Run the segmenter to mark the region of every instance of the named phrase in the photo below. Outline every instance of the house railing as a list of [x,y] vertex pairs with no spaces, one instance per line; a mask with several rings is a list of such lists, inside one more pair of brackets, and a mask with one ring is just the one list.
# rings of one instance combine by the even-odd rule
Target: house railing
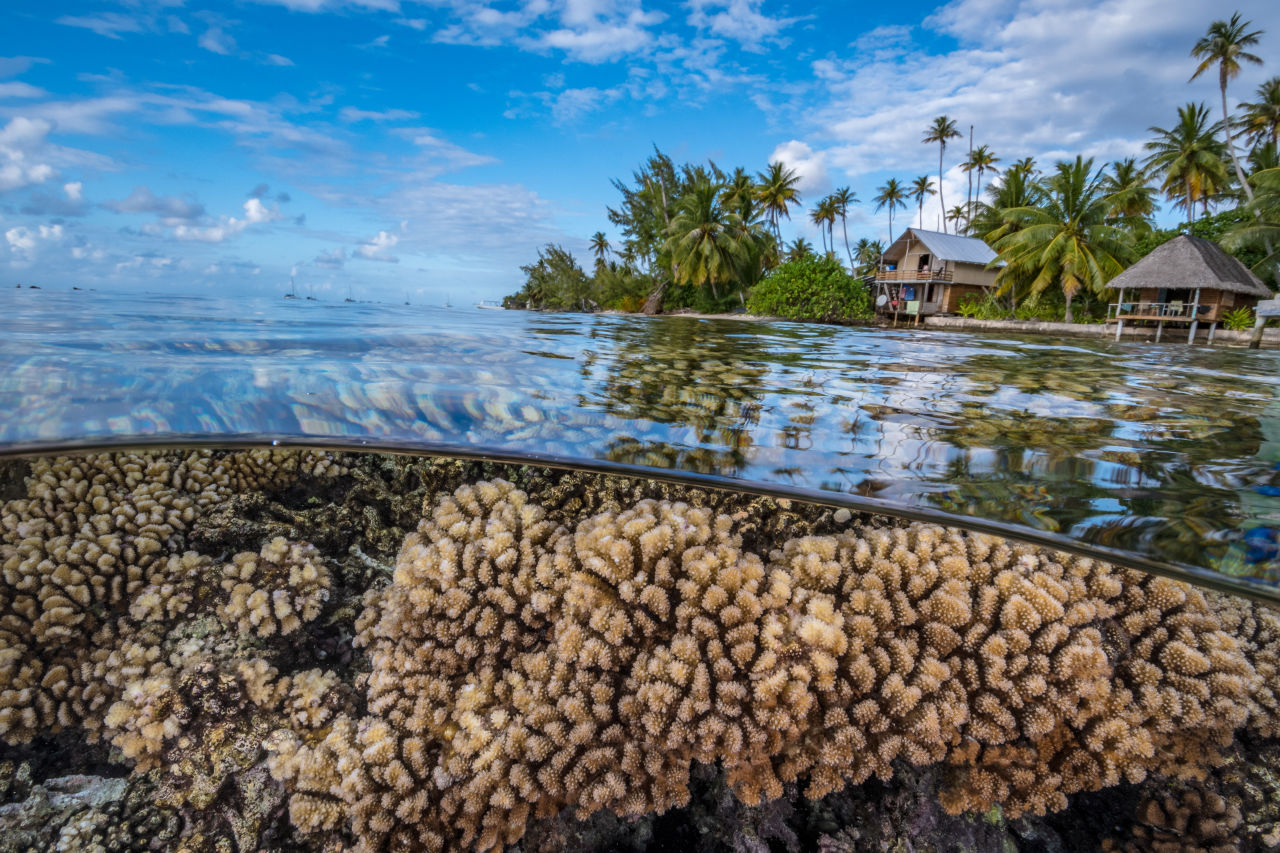
[[946,269],[900,269],[896,270],[879,270],[876,274],[876,282],[927,282],[934,281],[949,282],[953,280],[953,273]]
[[1211,313],[1213,305],[1202,304],[1197,306],[1193,303],[1176,301],[1166,302],[1135,302],[1109,303],[1107,316],[1108,320],[1126,319],[1189,320],[1205,317]]

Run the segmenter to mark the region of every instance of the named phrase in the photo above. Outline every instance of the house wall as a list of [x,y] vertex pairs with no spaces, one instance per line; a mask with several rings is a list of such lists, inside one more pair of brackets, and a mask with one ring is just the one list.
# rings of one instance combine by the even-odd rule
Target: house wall
[[984,265],[960,262],[948,262],[947,267],[952,271],[954,282],[958,284],[975,285],[982,287],[991,287],[995,285],[995,281],[998,270],[987,269]]
[[953,283],[946,286],[944,295],[939,313],[958,313],[960,304],[966,296],[971,294],[980,299],[986,299],[987,288],[978,285]]

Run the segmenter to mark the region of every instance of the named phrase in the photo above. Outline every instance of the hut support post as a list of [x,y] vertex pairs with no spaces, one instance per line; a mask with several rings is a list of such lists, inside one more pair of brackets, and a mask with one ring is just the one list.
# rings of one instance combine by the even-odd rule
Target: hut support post
[[1124,324],[1123,318],[1124,300],[1125,289],[1121,288],[1119,292],[1119,301],[1117,304],[1117,326],[1115,339],[1117,342],[1121,340]]
[[1156,335],[1155,336],[1154,341],[1158,343],[1160,341],[1163,327],[1163,322],[1159,321],[1157,325]]
[[1193,344],[1198,326],[1198,311],[1200,294],[1201,290],[1197,287],[1194,297],[1188,341],[1188,345]]
[[1262,340],[1263,332],[1267,318],[1259,312],[1255,319],[1255,323],[1248,346],[1249,349],[1258,349]]
[[1217,322],[1212,322],[1209,329],[1207,345],[1212,345],[1213,343]]

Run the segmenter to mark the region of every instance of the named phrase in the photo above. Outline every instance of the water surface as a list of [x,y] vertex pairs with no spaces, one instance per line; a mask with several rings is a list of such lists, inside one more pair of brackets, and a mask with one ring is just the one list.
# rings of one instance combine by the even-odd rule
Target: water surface
[[1032,535],[1112,549],[1110,554],[1196,567],[1271,584],[1280,580],[1275,528],[1280,519],[1280,352],[1205,347],[722,320],[565,315],[347,303],[14,290],[0,292],[0,446],[7,452],[43,452],[108,443],[277,440],[522,457],[723,477],[743,486],[818,493],[860,505],[1002,523]]

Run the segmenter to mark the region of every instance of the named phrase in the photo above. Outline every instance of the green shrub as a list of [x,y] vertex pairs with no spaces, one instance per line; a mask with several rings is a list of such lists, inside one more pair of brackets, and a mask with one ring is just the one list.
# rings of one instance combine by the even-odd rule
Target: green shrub
[[1228,312],[1223,315],[1223,324],[1225,329],[1232,331],[1244,331],[1252,328],[1254,324],[1254,315],[1253,310],[1247,307],[1242,306]]
[[963,317],[982,320],[989,320],[1008,319],[1008,310],[998,303],[992,295],[981,296],[971,293],[965,295],[958,304],[957,311]]
[[790,319],[830,322],[865,320],[873,315],[871,295],[863,282],[851,276],[837,259],[829,257],[804,257],[785,262],[769,272],[767,276],[751,290],[747,300],[747,309],[750,313],[778,316]]

